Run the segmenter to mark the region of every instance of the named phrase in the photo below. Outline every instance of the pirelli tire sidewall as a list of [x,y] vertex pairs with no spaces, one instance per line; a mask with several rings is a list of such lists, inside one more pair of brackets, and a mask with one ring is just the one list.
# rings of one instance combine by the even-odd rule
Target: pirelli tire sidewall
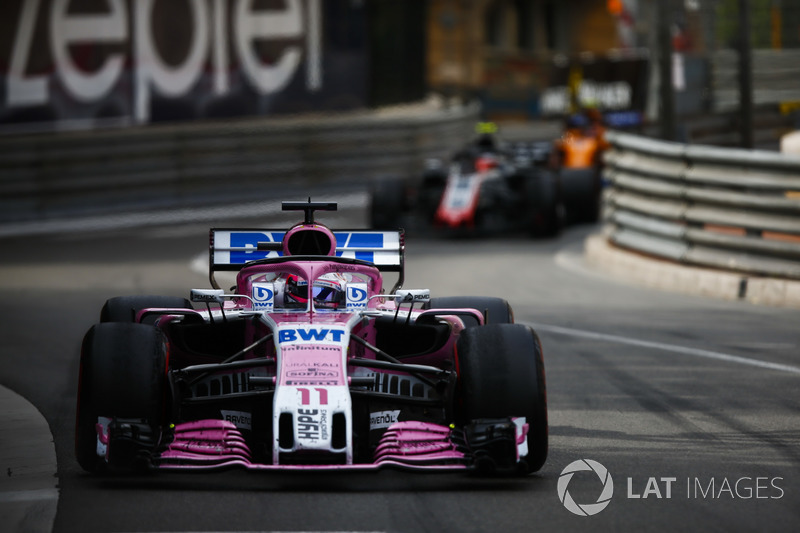
[[95,427],[99,417],[138,419],[154,427],[161,426],[165,418],[166,376],[168,362],[166,339],[162,332],[154,326],[134,323],[110,322],[94,325],[85,335],[82,346],[80,363],[75,442],[76,458],[83,469],[90,472],[100,472],[106,469],[105,460],[97,456],[97,435]]
[[529,425],[528,440],[528,455],[523,458],[522,473],[526,474],[539,471],[546,461],[548,450],[548,425],[545,374],[541,345],[537,335],[530,327],[519,324],[490,324],[485,326],[466,329],[460,335],[456,349],[459,378],[456,410],[459,423],[465,424],[472,420],[483,418],[525,417]]

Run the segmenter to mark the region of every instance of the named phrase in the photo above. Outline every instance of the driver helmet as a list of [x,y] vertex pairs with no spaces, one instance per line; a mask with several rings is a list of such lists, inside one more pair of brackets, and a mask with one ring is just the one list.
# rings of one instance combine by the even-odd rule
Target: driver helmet
[[475,165],[476,171],[481,172],[487,172],[499,166],[499,160],[495,155],[491,154],[481,154],[475,161]]
[[288,307],[304,308],[307,307],[308,299],[308,282],[304,279],[292,274],[286,276],[284,287],[284,304]]
[[315,307],[323,309],[338,309],[346,306],[346,298],[345,294],[347,281],[344,275],[340,273],[331,273],[320,276],[315,280],[312,292]]
[[[315,280],[311,293],[316,308],[325,309],[337,309],[346,305],[345,291],[346,287],[346,279],[341,273],[329,273],[321,276]],[[292,274],[287,276],[285,286],[284,299],[287,304],[296,304],[306,307],[309,298],[308,281]]]

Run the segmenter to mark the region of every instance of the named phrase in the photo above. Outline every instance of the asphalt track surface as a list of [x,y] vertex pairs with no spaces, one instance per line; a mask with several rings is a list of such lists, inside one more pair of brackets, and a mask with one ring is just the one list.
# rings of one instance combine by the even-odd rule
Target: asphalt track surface
[[[446,532],[549,531],[800,531],[800,312],[647,290],[615,281],[584,266],[581,256],[582,239],[597,228],[575,227],[556,240],[536,241],[519,235],[493,239],[444,239],[408,235],[406,288],[431,288],[433,295],[501,295],[512,303],[517,321],[534,326],[544,344],[550,420],[550,455],[542,471],[526,479],[500,480],[384,471],[376,474],[269,476],[230,472],[220,474],[93,477],[79,470],[72,448],[79,343],[107,297],[143,293],[186,295],[191,287],[208,287],[207,276],[200,270],[209,225],[287,226],[294,218],[268,210],[244,220],[226,220],[225,212],[192,221],[158,220],[135,229],[100,221],[88,228],[17,228],[0,239],[0,283],[5,299],[0,309],[0,384],[20,394],[42,413],[53,436],[57,458],[58,501],[54,532],[325,531]],[[560,475],[570,464],[585,459],[601,464],[613,480],[613,495],[604,509],[592,516],[576,516],[559,499],[559,484],[566,501],[593,512],[606,484],[591,469]],[[318,217],[334,227],[366,227],[363,207],[348,201],[341,212]],[[14,505],[14,497],[0,495],[2,505]],[[3,427],[4,439],[14,432],[14,427]]]

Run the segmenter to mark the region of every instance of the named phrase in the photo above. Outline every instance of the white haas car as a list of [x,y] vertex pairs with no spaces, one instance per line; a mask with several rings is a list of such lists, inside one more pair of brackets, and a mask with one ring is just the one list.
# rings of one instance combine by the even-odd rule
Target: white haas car
[[[505,299],[481,297],[430,298],[429,290],[403,290],[404,240],[402,231],[333,231],[313,220],[315,210],[336,210],[336,203],[283,202],[283,210],[304,210],[305,220],[287,231],[264,229],[212,229],[210,233],[210,279],[213,289],[192,289],[190,299],[160,296],[126,296],[109,299],[101,311],[101,322],[90,328],[82,344],[76,431],[76,453],[79,464],[89,472],[147,469],[176,471],[239,468],[251,470],[376,470],[382,468],[522,475],[540,470],[549,451],[544,367],[540,342],[533,329],[514,323],[511,309]],[[228,291],[219,288],[214,273],[219,271],[235,271],[235,286]],[[397,283],[388,292],[383,284],[382,272],[397,272]]]

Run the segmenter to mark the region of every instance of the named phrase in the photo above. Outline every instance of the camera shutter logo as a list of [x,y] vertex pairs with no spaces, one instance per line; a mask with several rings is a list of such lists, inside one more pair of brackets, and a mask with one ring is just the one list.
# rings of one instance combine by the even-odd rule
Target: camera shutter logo
[[[603,465],[595,461],[588,459],[582,459],[570,463],[561,473],[557,485],[558,496],[565,508],[574,514],[581,516],[591,516],[597,514],[607,507],[610,502],[613,495],[613,481],[611,476]],[[595,503],[583,504],[576,503],[570,494],[567,489],[570,482],[575,473],[580,471],[593,471],[598,477],[603,485],[602,492]]]

